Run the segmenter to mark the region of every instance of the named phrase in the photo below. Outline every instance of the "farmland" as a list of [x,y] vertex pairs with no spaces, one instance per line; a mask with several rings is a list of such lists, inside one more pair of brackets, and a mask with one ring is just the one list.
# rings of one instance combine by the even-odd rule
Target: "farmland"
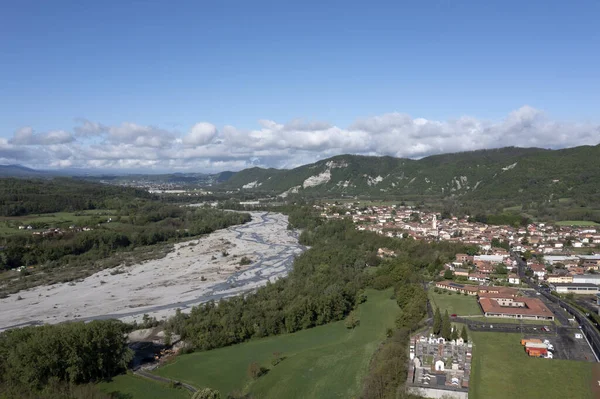
[[[31,233],[31,231],[25,230],[19,230],[19,226],[31,226],[35,230],[59,227],[66,229],[71,225],[77,225],[86,224],[92,226],[118,217],[116,211],[99,209],[97,210],[90,210],[75,212],[59,212],[44,214],[34,214],[25,216],[9,217],[0,217],[0,235],[24,234]],[[128,217],[126,216],[118,218],[122,221]]]
[[[393,327],[398,310],[396,303],[390,299],[391,290],[382,291],[368,290],[368,301],[358,307],[359,326],[352,330],[347,330],[342,321],[298,332],[256,340],[210,351],[180,356],[171,364],[157,370],[157,374],[189,383],[198,387],[210,387],[219,390],[224,395],[233,391],[249,392],[259,398],[280,398],[333,397],[346,398],[358,395],[371,358],[378,345],[385,337],[386,328]],[[254,362],[271,370],[265,375],[253,381],[247,374],[248,366]],[[270,364],[274,352],[281,352],[286,359],[274,367]]]
[[526,354],[520,344],[521,334],[509,333],[469,332],[475,344],[469,398],[477,399],[536,398],[553,399],[572,398],[585,399],[592,398],[591,384],[593,363],[581,362],[567,360],[531,358]]

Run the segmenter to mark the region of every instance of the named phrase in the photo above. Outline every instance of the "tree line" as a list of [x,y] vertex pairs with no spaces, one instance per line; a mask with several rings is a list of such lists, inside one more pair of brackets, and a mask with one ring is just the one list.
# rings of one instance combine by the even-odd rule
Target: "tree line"
[[[344,319],[362,299],[362,291],[368,287],[382,289],[395,286],[399,304],[406,295],[411,299],[401,306],[401,315],[407,324],[420,320],[426,309],[427,297],[420,283],[419,273],[433,264],[443,264],[465,248],[461,245],[445,243],[430,244],[409,240],[397,240],[368,232],[356,230],[351,222],[346,220],[322,221],[309,210],[299,210],[288,215],[292,226],[308,226],[300,236],[300,243],[311,247],[295,259],[293,268],[288,277],[267,285],[248,295],[202,304],[193,308],[188,316],[179,312],[167,322],[167,328],[191,343],[193,348],[204,350],[235,344],[254,338],[292,332]],[[382,262],[377,256],[377,250],[382,247],[396,249],[399,255],[394,262]],[[366,269],[381,265],[374,274]]]
[[54,267],[69,263],[84,255],[88,261],[108,256],[116,251],[125,250],[206,234],[232,225],[246,223],[251,219],[249,214],[202,208],[183,207],[162,204],[158,202],[139,202],[125,205],[118,213],[121,220],[117,219],[112,223],[94,225],[92,231],[73,231],[66,229],[60,234],[54,234],[47,236],[27,234],[12,235],[0,238],[0,246],[4,248],[0,253],[0,271],[19,267],[50,263]]
[[[107,379],[125,370],[132,357],[132,351],[126,347],[126,325],[117,321],[109,320],[86,323],[80,322],[14,329],[0,333],[0,397],[36,397],[70,397],[72,392],[71,385],[98,381]],[[90,388],[91,393],[95,389]]]
[[0,216],[22,216],[32,214],[60,212],[71,212],[80,210],[101,209],[113,209],[124,203],[130,202],[136,199],[144,199],[148,200],[156,198],[145,190],[94,183],[67,178],[56,178],[48,180],[42,179],[31,179],[1,178],[0,183]]

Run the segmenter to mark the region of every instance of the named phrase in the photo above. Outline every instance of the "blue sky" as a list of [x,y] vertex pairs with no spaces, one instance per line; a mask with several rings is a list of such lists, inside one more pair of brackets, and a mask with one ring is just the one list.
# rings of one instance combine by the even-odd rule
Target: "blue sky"
[[[465,115],[486,126],[501,126],[525,105],[534,108],[537,121],[543,112],[544,126],[578,127],[585,139],[559,143],[549,142],[547,147],[589,143],[600,123],[600,38],[598,1],[433,1],[389,2],[309,1],[175,1],[1,1],[0,21],[0,138],[0,161],[43,166],[43,161],[30,159],[34,148],[42,145],[52,161],[47,166],[192,168],[243,167],[250,162],[279,166],[292,166],[280,161],[292,157],[297,164],[338,152],[388,153],[384,147],[361,150],[353,135],[350,145],[339,138],[351,135],[357,122],[401,114],[448,126]],[[198,122],[209,122],[216,129],[202,140],[186,140],[197,151],[183,163],[171,156],[136,164],[133,150],[151,146],[136,136],[168,136],[174,149]],[[335,127],[328,140],[319,140],[309,148],[277,143],[277,137],[285,137],[283,126],[299,118],[306,122],[295,134],[306,132],[309,122],[318,121],[329,128],[309,131],[313,136]],[[392,151],[396,156],[421,156],[436,152],[466,149],[424,141],[406,143],[422,151]],[[103,126],[91,134],[75,136],[77,117]],[[244,139],[255,142],[270,135],[259,148],[248,143],[245,154],[230,151]],[[278,127],[266,133],[259,120],[273,121]],[[36,136],[58,131],[63,139],[49,140]],[[387,132],[406,139],[396,123]],[[113,157],[97,158],[99,146],[105,152],[115,151]],[[18,141],[12,136],[20,129],[30,129]],[[118,141],[117,127],[130,140]],[[84,148],[87,158],[72,156]],[[544,135],[531,144],[544,146]]]

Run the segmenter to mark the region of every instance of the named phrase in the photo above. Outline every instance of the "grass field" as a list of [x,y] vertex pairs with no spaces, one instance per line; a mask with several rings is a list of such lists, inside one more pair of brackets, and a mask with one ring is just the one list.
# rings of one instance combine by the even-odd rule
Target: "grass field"
[[548,325],[552,325],[557,324],[553,321],[545,320],[525,320],[521,319],[521,320],[509,318],[489,317],[482,316],[480,317],[469,317],[469,320],[480,321],[492,324],[499,324],[503,323],[516,324],[522,324],[520,323],[527,324]]
[[23,225],[41,223],[45,224],[49,227],[66,227],[71,224],[76,224],[96,216],[101,216],[107,218],[117,216],[115,211],[102,209],[92,210],[74,212],[59,212],[47,214],[35,214],[17,217],[0,217],[0,235],[25,234],[31,234],[31,231],[17,229],[19,225]]
[[[398,310],[397,304],[390,298],[392,290],[380,291],[368,290],[368,301],[358,307],[360,326],[352,330],[345,329],[343,322],[337,322],[296,333],[266,338],[215,350],[180,356],[173,363],[156,370],[157,374],[189,383],[198,387],[209,387],[220,390],[224,396],[235,390],[250,392],[254,397],[265,398],[349,398],[358,396],[362,380],[368,369],[369,362],[379,343],[385,339],[386,329],[393,326]],[[255,361],[271,370],[266,374],[253,382],[247,374],[248,365]],[[273,352],[281,352],[287,358],[275,367],[271,366],[270,362]]]
[[475,297],[473,296],[466,296],[461,294],[453,293],[449,296],[447,292],[436,293],[432,290],[429,291],[429,296],[432,306],[435,308],[439,307],[442,314],[447,310],[449,314],[457,314],[458,316],[477,315],[482,315],[482,313]]
[[470,383],[469,399],[519,399],[523,398],[532,399],[561,399],[568,398],[589,399],[593,397],[591,389],[593,363],[571,361],[567,360],[529,358],[520,344],[521,334],[509,333],[469,332],[475,344]]
[[555,222],[556,225],[563,226],[600,226],[600,224],[597,223],[592,221],[582,221],[572,220],[568,220],[566,221],[561,221]]
[[124,398],[131,399],[135,398],[146,399],[187,399],[191,398],[191,394],[187,391],[181,388],[171,388],[167,385],[130,374],[116,376],[111,382],[104,382],[98,384],[99,389],[106,393],[111,394],[116,398]]

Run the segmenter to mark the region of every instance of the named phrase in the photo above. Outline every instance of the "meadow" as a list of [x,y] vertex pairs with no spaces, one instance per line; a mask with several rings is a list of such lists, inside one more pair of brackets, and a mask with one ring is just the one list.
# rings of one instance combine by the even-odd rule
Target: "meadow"
[[[353,329],[347,329],[342,321],[294,333],[260,339],[220,349],[179,356],[174,362],[156,370],[156,374],[188,383],[197,387],[210,387],[218,390],[224,395],[234,391],[248,393],[261,398],[346,398],[358,396],[371,359],[377,347],[385,338],[387,328],[392,328],[399,309],[395,301],[391,299],[392,290],[379,291],[367,290],[368,300],[356,309],[361,324]],[[248,374],[248,366],[254,362],[270,370],[254,381]],[[286,358],[274,367],[271,363],[274,352],[279,352]]]
[[546,399],[562,399],[567,398],[590,399],[594,397],[591,390],[593,363],[554,359],[532,358],[527,355],[520,344],[521,334],[513,333],[469,332],[474,344],[474,350],[469,395],[469,399],[507,399],[511,398]]
[[121,398],[160,399],[188,399],[192,396],[188,391],[182,388],[173,388],[166,384],[160,382],[154,381],[128,373],[114,377],[111,382],[103,382],[98,384],[98,388],[102,391],[108,394],[112,394],[117,399]]
[[[90,210],[74,212],[59,212],[43,214],[33,214],[24,216],[12,217],[0,217],[0,235],[27,234],[31,234],[31,230],[19,230],[19,226],[33,225],[34,230],[41,230],[52,227],[58,227],[67,228],[71,225],[78,225],[85,221],[94,220],[95,224],[99,222],[105,222],[110,218],[117,218],[117,212],[113,210],[96,209],[98,210]],[[119,218],[122,220],[127,218],[126,216]]]
[[576,220],[564,220],[566,221],[561,221],[555,222],[556,225],[563,226],[600,226],[600,224],[597,223],[592,221]]
[[473,296],[467,296],[455,293],[447,294],[451,291],[440,291],[440,293],[436,293],[432,288],[429,292],[429,298],[434,309],[439,307],[441,313],[443,314],[447,310],[450,315],[453,314],[460,316],[483,315],[477,301],[477,299]]

